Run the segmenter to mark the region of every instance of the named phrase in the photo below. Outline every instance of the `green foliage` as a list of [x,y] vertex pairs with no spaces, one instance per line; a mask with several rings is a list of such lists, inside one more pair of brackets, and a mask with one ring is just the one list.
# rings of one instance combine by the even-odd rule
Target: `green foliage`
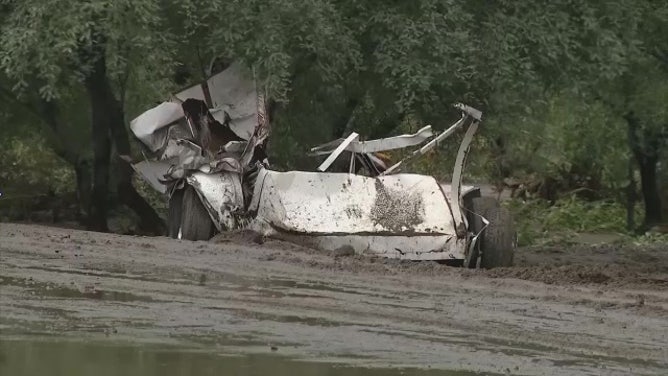
[[607,192],[615,191],[626,184],[626,175],[628,163],[630,157],[626,139],[626,126],[622,118],[615,116],[608,107],[596,102],[586,102],[584,98],[566,94],[561,94],[550,97],[544,105],[535,106],[531,111],[491,119],[483,126],[493,134],[503,136],[505,144],[504,150],[498,154],[494,154],[493,146],[488,145],[491,153],[490,170],[503,169],[497,173],[503,177],[503,172],[511,172],[515,177],[532,176],[534,180],[544,180],[549,178],[562,183],[561,189],[570,190],[581,188]]
[[168,209],[168,203],[165,196],[160,193],[154,189],[144,180],[139,176],[135,174],[133,184],[139,194],[146,199],[146,200],[156,211],[161,217],[166,218]]
[[320,81],[331,83],[346,73],[345,69],[356,64],[358,48],[349,28],[344,23],[340,13],[333,3],[325,0],[296,1],[292,0],[282,0],[269,2],[256,0],[244,1],[213,1],[187,0],[178,2],[179,14],[185,16],[183,27],[192,34],[192,42],[199,47],[202,54],[240,60],[253,68],[270,95],[279,100],[287,99],[293,75],[299,70],[311,68],[317,70]]
[[653,141],[660,140],[665,144],[668,131],[668,96],[668,71],[661,68],[659,63],[653,61],[649,61],[637,67],[638,72],[631,77],[625,79],[633,82],[624,82],[623,98],[626,102],[623,109],[633,111],[634,116],[638,118],[642,130],[639,135],[639,144],[646,149],[649,148]]
[[30,134],[19,138],[15,136],[0,140],[0,189],[4,193],[3,199],[11,200],[16,197],[28,197],[46,194],[50,191],[59,194],[71,192],[75,186],[73,172],[63,161],[53,155],[51,150],[47,148],[44,139],[35,134]]
[[633,237],[629,236],[623,238],[622,241],[628,244],[632,244],[638,246],[649,246],[659,244],[668,244],[668,234],[662,233],[645,233],[644,235],[638,236]]
[[513,213],[518,226],[519,242],[520,246],[539,244],[554,241],[555,237],[562,241],[572,237],[577,233],[606,233],[627,234],[626,223],[626,210],[624,206],[612,201],[603,201],[589,202],[578,199],[573,196],[562,200],[551,206],[547,202],[540,200],[535,200],[524,202],[520,200],[512,200],[504,202]]
[[173,43],[170,34],[162,30],[164,25],[161,16],[161,2],[157,0],[113,0],[95,0],[80,2],[65,0],[42,1],[38,0],[3,1],[10,10],[0,29],[0,69],[15,82],[14,90],[35,90],[44,98],[51,99],[67,94],[68,90],[82,79],[82,75],[91,70],[90,50],[97,32],[104,35],[110,77],[122,83],[130,79],[143,78],[142,84],[151,87],[164,75],[164,69],[170,66],[172,59],[170,53]]
[[[453,102],[466,102],[483,110],[485,118],[468,160],[467,179],[499,181],[508,176],[554,181],[562,195],[578,188],[594,191],[596,197],[618,197],[628,178],[629,145],[624,116],[633,111],[639,121],[638,144],[653,154],[662,150],[668,129],[668,2],[651,0],[571,1],[486,1],[418,0],[411,2],[339,0],[245,0],[85,0],[0,0],[0,87],[3,98],[13,90],[20,102],[39,109],[40,98],[58,100],[60,129],[45,126],[18,107],[3,109],[16,127],[37,128],[55,151],[74,150],[78,156],[90,153],[89,112],[82,79],[90,70],[92,49],[96,36],[104,36],[104,52],[113,89],[132,118],[176,88],[173,69],[180,64],[190,73],[189,85],[211,73],[210,68],[236,60],[248,65],[270,97],[278,103],[270,145],[273,162],[283,168],[307,168],[316,164],[303,156],[309,147],[356,131],[369,138],[414,131],[427,123],[440,130],[454,119]],[[524,217],[539,220],[538,232],[565,229],[571,231],[619,230],[623,215],[611,222],[602,217],[621,213],[614,204],[585,203],[568,199],[551,208],[533,202]],[[461,134],[412,166],[414,170],[449,179]],[[33,140],[28,136],[16,134],[17,140]]]

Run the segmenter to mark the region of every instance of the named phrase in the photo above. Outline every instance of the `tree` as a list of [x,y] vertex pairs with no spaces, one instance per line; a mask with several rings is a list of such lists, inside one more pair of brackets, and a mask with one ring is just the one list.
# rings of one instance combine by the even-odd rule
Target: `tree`
[[[665,3],[657,0],[592,2],[581,0],[564,2],[543,0],[528,2],[505,0],[486,1],[418,0],[414,2],[333,0],[230,1],[226,0],[136,1],[89,0],[76,3],[68,1],[2,0],[3,8],[0,66],[21,101],[35,102],[31,93],[62,112],[69,112],[65,100],[72,93],[84,93],[90,105],[94,146],[94,212],[95,226],[104,229],[104,201],[110,148],[122,155],[130,152],[124,121],[125,114],[142,112],[150,101],[165,95],[172,81],[193,84],[232,61],[240,61],[251,68],[272,100],[271,113],[273,120],[272,152],[290,167],[298,167],[305,147],[356,131],[373,138],[416,123],[447,124],[455,114],[450,104],[461,100],[484,110],[486,121],[482,137],[499,152],[498,160],[526,158],[527,169],[546,170],[531,160],[532,148],[521,157],[522,142],[538,147],[559,145],[560,158],[548,161],[549,173],[576,185],[570,176],[604,170],[588,181],[605,181],[605,167],[618,162],[599,161],[583,152],[592,148],[607,153],[606,145],[619,145],[626,133],[636,162],[640,167],[648,223],[661,219],[651,210],[659,206],[650,184],[663,143],[651,141],[664,136],[665,123],[660,104],[668,59]],[[122,199],[136,208],[143,205],[129,185],[130,170],[126,164],[117,178]],[[606,121],[611,125],[632,124],[633,132],[606,129]],[[586,129],[582,118],[597,125]],[[652,80],[637,79],[650,71]],[[502,175],[510,173],[504,166],[497,166]]]
[[[128,81],[141,81],[146,90],[157,96],[164,89],[172,58],[170,48],[173,41],[169,33],[164,31],[161,2],[153,0],[137,1],[114,1],[94,0],[78,2],[59,0],[44,2],[36,0],[20,1],[4,0],[2,4],[5,17],[0,34],[0,68],[13,83],[12,90],[20,99],[38,94],[44,121],[59,133],[54,114],[63,111],[58,101],[69,97],[73,91],[85,90],[90,107],[93,156],[93,190],[88,224],[90,229],[106,231],[110,155],[113,147],[117,156],[131,153],[125,121],[124,102]],[[145,228],[157,232],[163,231],[164,225],[153,209],[137,193],[131,183],[132,170],[128,164],[117,159],[120,165],[117,181],[120,200],[138,213]],[[86,111],[85,107],[67,109],[79,112]]]
[[85,214],[89,208],[90,202],[91,176],[90,168],[91,164],[90,129],[88,122],[89,113],[84,94],[81,90],[69,90],[67,95],[59,99],[45,100],[34,93],[24,93],[20,99],[9,87],[7,78],[0,80],[0,98],[10,105],[3,109],[10,117],[6,122],[5,138],[11,135],[21,135],[17,128],[29,129],[43,136],[48,144],[55,154],[71,166],[76,176],[76,193],[79,200],[79,214]]
[[[606,113],[623,121],[610,121],[608,127],[626,123],[626,141],[640,173],[641,188],[645,209],[644,229],[662,221],[660,197],[657,186],[657,163],[665,144],[666,128],[665,108],[668,46],[665,36],[668,31],[668,6],[662,1],[633,1],[620,0],[602,3],[580,1],[570,2],[526,2],[496,1],[480,14],[481,38],[489,53],[482,56],[497,64],[498,72],[490,77],[491,87],[510,82],[509,78],[515,77],[515,84],[511,83],[497,95],[492,95],[490,104],[492,118],[504,118],[504,112],[512,116],[523,113],[533,117],[530,104],[525,106],[527,100],[535,104],[537,98],[549,99],[557,93],[571,92],[570,96],[584,102],[585,106],[600,112],[596,102],[601,102],[607,106]],[[602,137],[620,133],[616,129],[604,129],[597,130]],[[633,192],[633,173],[629,177],[629,192]],[[499,127],[498,138],[502,139],[506,129]],[[630,194],[630,214],[633,206],[634,195]],[[573,140],[584,150],[586,144]],[[528,134],[541,131],[535,128]],[[590,155],[592,160],[600,155]]]
[[[629,149],[638,168],[645,215],[641,228],[642,232],[663,220],[661,199],[658,184],[657,167],[668,136],[668,63],[668,41],[664,38],[668,30],[668,3],[648,0],[634,3],[634,12],[642,22],[626,24],[628,38],[633,41],[627,60],[627,69],[610,82],[597,88],[599,99],[610,107],[610,111],[626,121],[627,133],[627,141]],[[632,205],[636,197],[633,193],[635,182],[630,178],[629,200]]]
[[663,221],[662,204],[658,184],[658,177],[657,168],[660,160],[661,152],[665,149],[668,138],[668,109],[666,105],[668,101],[668,74],[661,72],[656,61],[649,60],[644,66],[637,67],[642,73],[630,74],[625,78],[624,105],[620,107],[625,110],[623,117],[626,121],[628,129],[628,144],[639,170],[642,196],[644,201],[645,216],[642,228],[645,230]]

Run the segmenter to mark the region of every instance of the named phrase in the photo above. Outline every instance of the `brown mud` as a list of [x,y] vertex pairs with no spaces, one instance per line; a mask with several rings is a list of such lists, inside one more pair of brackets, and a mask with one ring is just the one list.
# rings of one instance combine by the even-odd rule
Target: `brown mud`
[[38,226],[0,223],[0,338],[33,335],[59,336],[77,340],[99,340],[192,347],[230,354],[273,354],[295,359],[324,361],[371,367],[408,367],[501,374],[533,375],[598,374],[614,375],[665,374],[668,367],[668,247],[588,246],[519,249],[514,267],[492,270],[466,270],[428,262],[406,262],[318,251],[238,233],[206,242],[112,235]]

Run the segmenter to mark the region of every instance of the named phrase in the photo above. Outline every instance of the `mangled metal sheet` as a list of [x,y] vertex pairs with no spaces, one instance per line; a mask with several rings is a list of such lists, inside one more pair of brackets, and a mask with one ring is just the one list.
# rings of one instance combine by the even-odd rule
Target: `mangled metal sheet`
[[151,159],[132,164],[133,168],[154,188],[161,193],[170,195],[187,184],[194,188],[218,231],[225,231],[238,228],[244,215],[247,192],[243,192],[242,175],[246,167],[253,168],[250,163],[257,159],[257,150],[263,148],[270,130],[266,113],[264,96],[257,92],[254,81],[247,79],[239,65],[233,65],[224,71],[212,77],[203,84],[193,86],[174,95],[171,101],[162,103],[139,116],[131,122],[131,130],[140,141],[146,145],[153,155]]
[[225,152],[238,154],[240,155],[246,148],[248,144],[248,142],[238,141],[232,141],[223,146],[223,151]]
[[240,175],[238,173],[226,172],[213,174],[200,172],[195,172],[187,176],[188,184],[194,187],[218,231],[232,230],[238,228],[239,222],[235,214],[240,213],[243,209],[244,201]]
[[212,108],[219,110],[213,113],[214,118],[222,123],[225,123],[224,118],[225,112],[229,117],[229,126],[235,133],[246,140],[250,139],[258,123],[258,106],[259,94],[254,80],[248,78],[251,74],[245,70],[241,64],[233,63],[230,67],[208,79],[207,81],[212,103]]
[[[258,93],[255,82],[241,64],[234,63],[227,68],[206,80],[206,87],[202,84],[192,86],[173,95],[178,99],[184,101],[190,98],[205,101],[211,109],[211,113],[216,120],[222,123],[228,122],[229,126],[236,134],[245,139],[249,139],[252,135],[257,124],[257,109]],[[208,90],[208,99],[205,91]]]
[[299,237],[304,241],[316,244],[319,248],[334,249],[344,246],[351,246],[358,253],[374,253],[389,257],[421,259],[447,259],[463,254],[466,241],[456,239],[452,214],[446,196],[434,177],[414,174],[400,174],[375,178],[345,173],[291,172],[260,171],[250,208],[256,215],[251,225],[254,230],[281,237]]
[[335,160],[346,148],[348,146],[359,137],[359,134],[353,131],[347,138],[343,140],[327,158],[318,168],[319,171],[323,172],[327,170]]
[[130,122],[130,127],[135,136],[152,151],[154,152],[161,148],[165,143],[167,136],[167,132],[157,132],[161,129],[177,122],[184,117],[184,113],[180,103],[164,102],[157,106],[143,113]]
[[132,131],[151,151],[155,152],[164,146],[168,134],[159,131],[170,125],[183,121],[184,115],[181,102],[191,99],[201,100],[207,103],[214,118],[222,124],[228,125],[233,132],[243,139],[250,139],[258,124],[259,112],[258,100],[261,97],[257,90],[256,83],[240,64],[235,63],[221,72],[214,75],[201,84],[195,85],[172,95],[168,100],[146,111],[131,121],[130,126]]
[[[361,141],[353,140],[347,143],[344,150],[351,152],[365,154],[392,150],[397,149],[404,148],[421,144],[433,136],[433,132],[431,126],[427,125],[413,134],[407,134],[374,140]],[[332,153],[348,139],[342,138],[319,146],[311,148],[311,155],[324,155]]]
[[[480,189],[476,186],[468,185],[461,185],[461,195],[462,197],[474,191]],[[441,188],[447,197],[451,197],[451,185],[449,184],[441,184]]]
[[323,235],[293,234],[285,232],[275,231],[271,234],[275,238],[317,249],[328,251],[337,251],[351,249],[357,254],[363,254],[405,260],[423,261],[464,259],[467,240],[450,235],[418,236],[357,235],[353,234],[337,235]]
[[177,161],[174,160],[165,160],[161,161],[142,161],[131,165],[136,172],[153,188],[157,191],[163,194],[167,194],[167,188],[161,181],[168,172],[173,164]]
[[[462,197],[476,187],[461,186],[462,171],[471,140],[480,119],[480,113],[462,105],[462,118],[448,129],[436,136],[429,125],[412,134],[359,142],[357,133],[312,149],[314,155],[330,155],[318,168],[325,171],[343,153],[351,153],[349,173],[305,172],[301,171],[281,172],[269,170],[265,146],[270,128],[264,95],[257,92],[254,82],[245,80],[240,66],[234,65],[200,85],[194,86],[175,95],[175,103],[160,105],[134,120],[133,131],[144,142],[160,144],[150,148],[159,151],[153,160],[133,165],[152,186],[163,193],[183,188],[184,183],[194,187],[219,232],[244,227],[271,236],[327,250],[350,248],[356,252],[410,260],[464,260],[475,236],[469,233]],[[395,174],[409,159],[423,155],[466,124],[470,124],[457,155],[451,185],[440,185],[434,177],[415,174]],[[407,158],[387,169],[387,160],[378,152],[422,145]],[[358,159],[361,164],[380,168],[370,176],[358,175],[355,163]],[[236,136],[230,129],[235,123],[250,131]]]

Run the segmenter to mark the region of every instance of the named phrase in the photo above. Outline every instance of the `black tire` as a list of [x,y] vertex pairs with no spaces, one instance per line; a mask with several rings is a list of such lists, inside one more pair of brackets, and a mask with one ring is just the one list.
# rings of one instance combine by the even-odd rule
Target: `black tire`
[[182,190],[175,190],[171,196],[168,203],[168,215],[167,219],[168,225],[168,236],[176,240],[178,237],[179,230],[181,226],[182,210],[184,191]]
[[500,207],[492,207],[485,212],[484,216],[489,222],[483,233],[481,247],[481,267],[487,269],[512,266],[516,244],[517,236],[512,215],[506,208]]
[[[497,200],[491,197],[474,197],[466,200],[467,220],[469,224],[469,231],[478,234],[483,230],[484,224],[480,216],[486,217],[486,214],[489,210],[500,207]],[[480,255],[484,238],[484,233],[478,239],[476,246],[469,253],[464,261],[464,267],[471,268],[475,268],[477,265],[477,260]]]
[[196,241],[199,240],[208,240],[213,236],[215,227],[206,209],[202,203],[197,193],[193,187],[188,185],[184,190],[182,203],[181,228],[181,239]]

